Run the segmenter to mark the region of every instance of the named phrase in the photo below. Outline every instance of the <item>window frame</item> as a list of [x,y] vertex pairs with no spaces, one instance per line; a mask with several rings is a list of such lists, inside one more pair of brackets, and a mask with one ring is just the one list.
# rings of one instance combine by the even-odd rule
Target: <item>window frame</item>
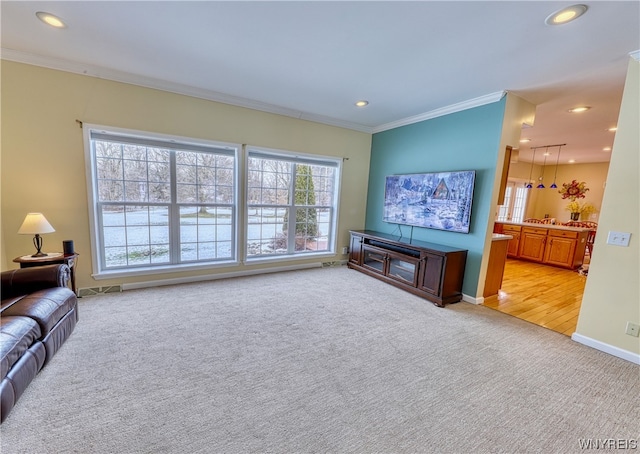
[[[238,144],[196,139],[177,136],[84,123],[83,128],[86,179],[89,214],[90,238],[92,253],[92,277],[98,279],[164,273],[175,271],[194,270],[233,265],[239,263],[238,255],[239,197],[240,178],[239,171],[242,145]],[[98,196],[96,157],[92,143],[93,138],[110,137],[114,139],[120,138],[149,147],[160,147],[171,150],[170,177],[172,199],[168,202],[131,202],[125,201],[112,203],[124,206],[128,205],[153,206],[167,206],[170,214],[169,237],[169,247],[174,257],[172,262],[155,265],[151,264],[106,268],[101,206],[105,204]],[[181,206],[219,206],[215,203],[194,203],[178,202],[176,188],[176,151],[213,152],[225,150],[223,154],[231,155],[234,161],[233,172],[231,235],[231,257],[216,260],[184,261],[180,260],[179,213]]]
[[[507,182],[507,188],[505,196],[505,204],[498,206],[495,220],[498,222],[520,222],[524,219],[528,204],[531,190],[525,188],[527,181],[515,178],[509,178]],[[516,210],[518,214],[515,216]]]
[[[339,207],[343,159],[339,157],[288,151],[249,145],[190,138],[147,131],[142,131],[87,123],[83,123],[83,134],[91,251],[92,275],[95,280],[169,273],[232,267],[247,264],[258,264],[262,262],[290,262],[336,256],[338,232],[340,205]],[[98,208],[96,157],[92,145],[92,132],[98,134],[109,134],[147,141],[147,146],[152,147],[161,142],[166,148],[181,149],[181,145],[212,150],[225,148],[233,150],[234,164],[233,176],[235,184],[233,191],[234,198],[232,232],[232,259],[227,260],[190,262],[106,269],[102,265],[104,261],[104,240],[101,236],[103,226]],[[247,247],[248,229],[248,201],[249,153],[262,153],[267,156],[303,164],[320,165],[328,164],[336,169],[333,179],[333,193],[331,199],[331,212],[326,249],[301,253],[249,256]],[[170,233],[170,247],[179,247],[179,234],[174,232]],[[175,181],[175,158],[171,178]],[[141,205],[153,205],[147,201]]]
[[[318,155],[274,149],[258,146],[246,145],[244,156],[244,179],[243,190],[245,191],[244,204],[241,211],[245,217],[243,233],[243,258],[248,263],[255,263],[275,261],[288,261],[308,258],[312,257],[335,256],[337,244],[337,231],[339,216],[340,186],[343,160],[341,158],[323,155]],[[272,160],[278,160],[292,164],[315,165],[331,167],[335,169],[335,174],[333,180],[333,192],[330,206],[317,205],[318,210],[328,208],[332,211],[330,217],[326,250],[296,252],[291,238],[295,235],[290,233],[287,243],[288,249],[294,251],[286,254],[266,254],[250,255],[247,250],[249,234],[248,210],[256,204],[249,204],[249,160],[252,157],[262,158]],[[295,165],[292,165],[291,173],[292,177],[289,183],[289,201],[287,205],[276,205],[280,208],[290,208],[295,207]],[[264,208],[272,205],[263,204]],[[289,219],[293,218],[290,213]]]

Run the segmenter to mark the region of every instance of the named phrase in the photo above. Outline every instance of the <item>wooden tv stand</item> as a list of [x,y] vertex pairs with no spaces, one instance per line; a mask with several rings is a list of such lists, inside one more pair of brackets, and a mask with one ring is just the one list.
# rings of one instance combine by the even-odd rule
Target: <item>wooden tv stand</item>
[[352,230],[351,235],[348,267],[362,272],[433,302],[436,306],[443,307],[447,304],[462,300],[462,286],[467,254],[467,250],[414,240],[368,230]]

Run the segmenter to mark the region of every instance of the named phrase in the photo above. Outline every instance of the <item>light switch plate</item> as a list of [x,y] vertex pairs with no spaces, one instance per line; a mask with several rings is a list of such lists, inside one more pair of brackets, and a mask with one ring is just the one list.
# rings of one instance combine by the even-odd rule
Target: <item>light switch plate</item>
[[629,245],[631,233],[626,232],[608,231],[607,244],[609,244],[624,247],[628,247]]

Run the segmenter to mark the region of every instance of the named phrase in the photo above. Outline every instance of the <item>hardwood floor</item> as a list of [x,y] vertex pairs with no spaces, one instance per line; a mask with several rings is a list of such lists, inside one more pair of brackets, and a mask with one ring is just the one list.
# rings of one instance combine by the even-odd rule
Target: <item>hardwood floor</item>
[[575,332],[586,281],[587,277],[582,275],[575,271],[520,260],[508,259],[505,269],[502,287],[498,294],[485,299],[484,305],[489,307],[569,336]]

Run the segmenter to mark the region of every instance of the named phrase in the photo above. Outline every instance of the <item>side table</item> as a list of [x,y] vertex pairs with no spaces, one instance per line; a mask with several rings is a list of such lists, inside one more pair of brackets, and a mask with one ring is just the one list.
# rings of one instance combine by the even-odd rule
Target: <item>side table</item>
[[20,264],[20,268],[24,268],[41,266],[53,264],[65,264],[69,266],[70,270],[71,289],[77,294],[75,275],[75,268],[79,254],[77,253],[70,254],[56,253],[48,253],[48,255],[44,257],[33,257],[29,255],[17,257],[12,261]]

